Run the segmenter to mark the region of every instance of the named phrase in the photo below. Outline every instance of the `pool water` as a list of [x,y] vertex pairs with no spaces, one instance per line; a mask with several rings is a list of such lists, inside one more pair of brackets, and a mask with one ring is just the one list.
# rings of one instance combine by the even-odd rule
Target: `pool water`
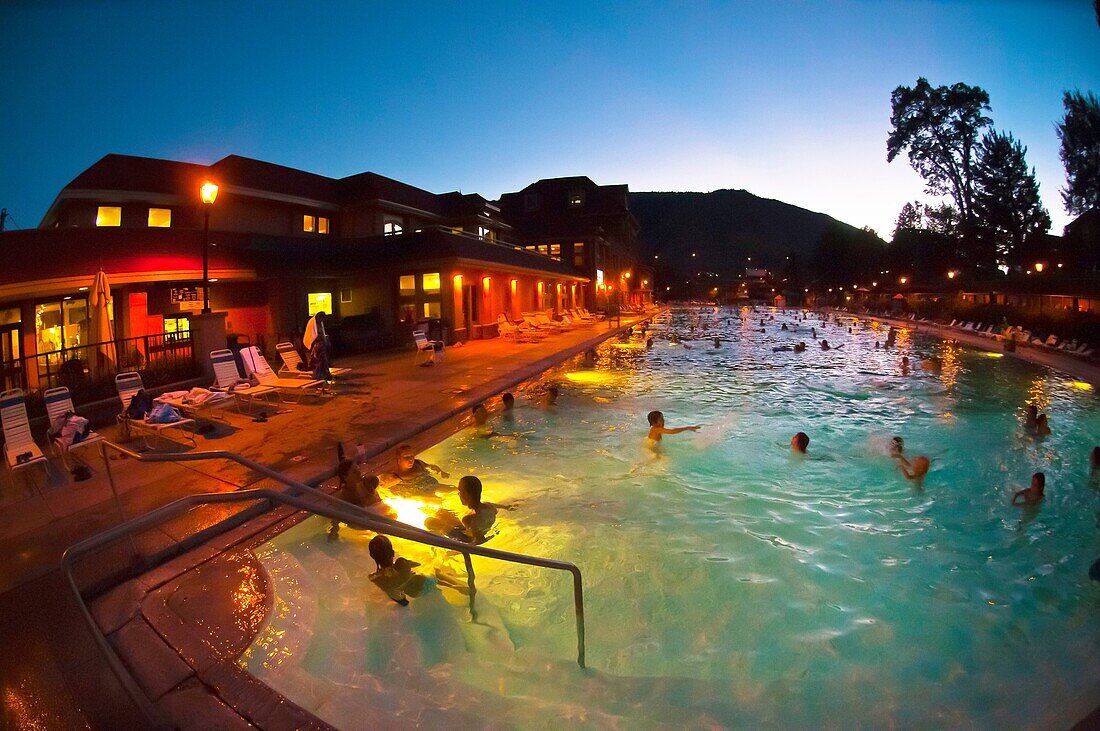
[[[651,351],[635,343],[605,343],[594,368],[572,367],[548,376],[563,389],[557,407],[543,410],[521,393],[512,423],[492,415],[503,438],[481,439],[466,429],[420,456],[453,474],[478,474],[490,501],[515,505],[500,514],[491,547],[572,561],[584,571],[589,670],[577,668],[570,582],[565,574],[477,558],[477,620],[460,592],[431,586],[407,607],[397,606],[369,581],[368,536],[345,530],[337,542],[326,541],[324,521],[310,518],[256,549],[276,591],[275,612],[240,663],[265,683],[336,727],[357,728],[369,720],[397,725],[539,727],[998,727],[1070,726],[1100,702],[1100,587],[1087,579],[1088,566],[1100,555],[1100,483],[1090,480],[1087,451],[1100,440],[1100,410],[1095,390],[1059,373],[905,330],[891,350],[875,349],[887,328],[869,320],[812,325],[839,350],[821,351],[794,312],[707,310],[677,310],[660,325]],[[904,436],[906,454],[931,456],[932,468],[920,490],[902,477],[887,454],[891,436]],[[464,575],[460,559],[397,540],[397,553],[421,562],[424,572]],[[666,437],[658,453],[644,446],[647,411],[662,409],[669,426],[703,424],[702,430]],[[1011,506],[1010,499],[1038,469],[1047,475],[1047,497],[1035,508]],[[1025,436],[1020,419],[1029,401],[1050,414],[1053,434],[1040,442]],[[811,436],[808,456],[792,456],[789,437],[800,429]],[[942,357],[942,373],[921,371],[920,356]],[[772,351],[801,340],[812,344],[806,353]],[[913,372],[901,373],[902,354],[913,359]],[[673,330],[685,339],[679,346],[666,339]]]

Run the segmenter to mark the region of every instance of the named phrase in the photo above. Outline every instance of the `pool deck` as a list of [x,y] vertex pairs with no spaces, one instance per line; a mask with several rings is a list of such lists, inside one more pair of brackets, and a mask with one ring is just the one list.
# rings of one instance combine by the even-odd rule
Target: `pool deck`
[[[39,469],[34,486],[21,475],[12,483],[5,474],[0,500],[0,614],[5,630],[0,637],[0,680],[6,691],[2,727],[111,728],[124,724],[145,725],[98,652],[58,569],[61,554],[69,545],[119,523],[103,462],[97,453],[88,457],[95,474],[90,480],[75,484],[58,464],[48,481]],[[361,442],[369,458],[380,459],[394,446],[459,417],[472,405],[523,382],[643,320],[648,316],[624,317],[619,324],[598,323],[559,333],[537,343],[520,344],[494,339],[448,348],[443,361],[432,367],[414,367],[412,351],[341,359],[339,365],[353,368],[354,374],[337,386],[337,397],[283,407],[261,424],[228,408],[213,433],[197,436],[198,449],[234,451],[312,485],[332,477],[336,462],[335,444],[342,439],[350,455]],[[128,658],[162,670],[145,689],[159,698],[172,693],[166,704],[175,718],[196,718],[196,711],[225,721],[219,728],[241,725],[197,687],[193,672],[133,610],[135,598],[113,594],[116,604],[100,601],[97,614],[113,629],[112,643]],[[139,463],[116,454],[110,460],[125,517],[132,518],[187,495],[269,485],[239,465],[208,461],[185,465]],[[136,537],[138,554],[149,555],[227,517],[238,508],[201,508]],[[79,566],[81,583],[91,584],[136,561],[128,547],[121,545]],[[310,723],[286,705],[264,709],[272,725]],[[162,566],[159,586],[180,575],[184,566],[196,562],[193,554]],[[257,533],[243,526],[216,541],[224,549]],[[162,442],[162,450],[186,451],[188,446]],[[274,511],[267,524],[288,518],[289,512]],[[118,438],[114,427],[99,431],[111,440]]]
[[973,348],[993,352],[1004,353],[1005,356],[1048,367],[1100,388],[1100,366],[1082,358],[1059,352],[1018,343],[1015,352],[1005,352],[1002,341],[936,323],[915,321],[881,316],[847,312],[838,309],[838,314],[876,320],[894,326],[957,341]]

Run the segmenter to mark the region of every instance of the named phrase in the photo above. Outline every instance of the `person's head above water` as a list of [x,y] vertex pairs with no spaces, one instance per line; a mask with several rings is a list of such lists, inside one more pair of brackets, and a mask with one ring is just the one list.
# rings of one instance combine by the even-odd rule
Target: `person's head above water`
[[658,427],[663,426],[664,422],[663,412],[654,410],[650,412],[647,416],[648,423],[652,426]]
[[1044,495],[1045,485],[1045,474],[1041,472],[1037,472],[1032,475],[1030,488],[1040,496]]
[[415,452],[410,444],[401,444],[396,451],[396,458],[399,468],[406,469],[412,466],[415,461]]
[[791,440],[791,446],[792,450],[801,453],[806,453],[810,440],[809,436],[804,432],[800,431],[793,436]]
[[502,395],[502,400],[503,406],[505,410],[511,410],[514,405],[514,396],[511,392],[507,392]]
[[891,441],[890,450],[891,455],[898,455],[902,454],[904,447],[903,439],[899,436],[894,436]]
[[475,508],[481,503],[481,499],[483,487],[479,478],[472,475],[467,475],[460,479],[457,487],[460,500],[463,505],[470,508]]
[[489,415],[487,410],[483,404],[479,403],[471,408],[472,416],[475,424],[482,425],[487,422]]
[[379,570],[393,565],[395,558],[395,552],[391,542],[385,535],[377,535],[368,542],[368,551],[370,556],[378,566]]
[[546,405],[555,405],[559,394],[559,389],[555,386],[550,386],[546,391],[543,400]]

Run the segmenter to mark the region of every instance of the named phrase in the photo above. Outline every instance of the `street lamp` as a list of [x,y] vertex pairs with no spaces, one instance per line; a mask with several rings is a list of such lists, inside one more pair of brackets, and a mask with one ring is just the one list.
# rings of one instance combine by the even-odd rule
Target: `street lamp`
[[949,279],[953,279],[957,276],[957,272],[953,270],[951,270],[947,272],[947,276]]
[[1038,273],[1042,273],[1042,272],[1044,268],[1044,264],[1041,262],[1036,262],[1034,266],[1035,271]]
[[208,255],[209,245],[209,225],[210,211],[217,197],[219,186],[211,181],[204,181],[200,188],[200,197],[205,209],[204,224],[203,263],[203,284],[204,296],[202,313],[207,315],[211,312],[209,301],[209,259]]

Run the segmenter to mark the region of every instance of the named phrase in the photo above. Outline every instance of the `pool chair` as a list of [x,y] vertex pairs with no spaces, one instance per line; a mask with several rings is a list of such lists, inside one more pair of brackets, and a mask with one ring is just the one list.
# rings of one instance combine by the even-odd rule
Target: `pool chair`
[[580,322],[589,323],[595,322],[595,318],[589,315],[586,315],[579,310],[575,308],[569,310],[570,315],[575,319]]
[[325,382],[320,380],[310,380],[294,378],[282,378],[277,375],[270,366],[263,355],[256,346],[250,346],[241,350],[241,357],[246,376],[260,385],[275,389],[283,401],[298,403],[303,396],[322,396],[326,395],[324,391]]
[[579,311],[583,314],[593,318],[597,320],[603,320],[607,317],[598,313],[592,313],[585,308],[580,308]]
[[49,462],[33,438],[26,409],[24,394],[21,389],[13,389],[0,393],[0,420],[4,437],[4,447],[5,463],[10,474],[13,487],[15,472],[36,465],[42,465],[48,475],[50,471]]
[[412,332],[415,348],[414,359],[414,364],[420,361],[421,357],[424,357],[423,363],[438,362],[444,360],[445,356],[445,344],[441,341],[427,339],[426,332],[418,330]]
[[215,377],[215,383],[211,387],[211,391],[219,391],[232,394],[239,413],[251,413],[251,408],[257,399],[267,398],[273,396],[278,398],[278,391],[274,388],[267,386],[253,384],[240,376],[233,353],[228,348],[210,352],[211,362]]
[[66,469],[72,470],[73,465],[69,459],[70,455],[79,453],[89,446],[102,442],[103,437],[92,430],[79,442],[68,444],[63,440],[59,426],[63,424],[64,417],[70,413],[75,413],[75,409],[68,387],[58,387],[46,390],[43,394],[50,430],[50,441],[54,452],[62,462]]
[[[289,341],[276,344],[276,350],[283,364],[278,373],[279,377],[294,378],[315,379],[310,370],[301,370],[299,367],[303,362],[296,348]],[[329,367],[329,373],[334,377],[345,375],[351,372],[351,368],[341,367]]]
[[497,323],[499,332],[503,340],[510,340],[516,342],[537,342],[542,339],[532,331],[528,330],[524,330],[508,321],[504,315],[499,315]]
[[[123,429],[138,433],[147,447],[154,450],[158,444],[161,434],[170,429],[174,429],[196,447],[195,432],[183,429],[184,426],[194,427],[195,423],[193,419],[185,417],[169,423],[148,422],[148,414],[140,419],[128,417],[127,412],[134,397],[137,393],[144,390],[142,379],[138,372],[127,372],[116,375],[115,384],[122,408],[117,418]],[[149,436],[153,436],[153,442],[149,441]]]
[[555,329],[562,331],[568,329],[568,326],[563,323],[557,322],[548,317],[545,313],[536,313],[533,317],[540,326],[550,329]]

